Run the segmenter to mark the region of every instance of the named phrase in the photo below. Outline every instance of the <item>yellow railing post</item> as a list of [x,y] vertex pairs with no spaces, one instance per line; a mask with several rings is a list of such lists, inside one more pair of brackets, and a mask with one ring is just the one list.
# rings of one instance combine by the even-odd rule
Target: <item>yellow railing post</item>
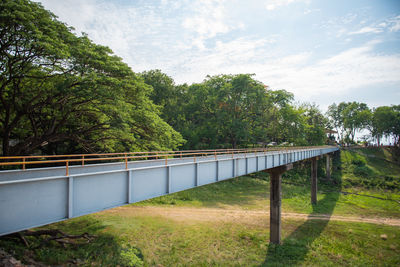
[[128,169],[128,160],[126,152],[125,155],[125,168]]

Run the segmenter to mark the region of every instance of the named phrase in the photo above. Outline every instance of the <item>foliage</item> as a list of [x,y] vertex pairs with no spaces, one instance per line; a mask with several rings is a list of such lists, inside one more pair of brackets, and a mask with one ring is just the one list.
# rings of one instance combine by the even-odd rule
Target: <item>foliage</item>
[[400,105],[395,106],[385,106],[377,107],[373,112],[372,118],[370,126],[370,130],[373,136],[377,138],[378,144],[380,143],[380,139],[384,136],[388,136],[392,135],[395,139],[395,143],[400,144]]
[[328,107],[327,115],[329,118],[330,127],[335,128],[338,133],[339,142],[354,143],[354,139],[356,132],[365,129],[369,130],[371,134],[377,141],[379,146],[383,136],[390,137],[390,136],[394,137],[395,141],[394,143],[400,144],[400,105],[386,106],[381,106],[371,110],[368,107],[365,103],[353,102],[342,102],[337,105],[334,103]]
[[346,130],[346,133],[352,142],[354,142],[354,138],[357,131],[364,129],[368,125],[369,121],[371,115],[368,107],[365,103],[351,102],[346,105],[343,111],[343,126]]
[[254,146],[268,143],[272,141],[280,143],[284,142],[302,145],[319,145],[325,143],[325,119],[316,106],[305,104],[297,107],[292,104],[293,95],[285,90],[270,90],[260,82],[255,80],[250,74],[226,75],[209,76],[200,84],[174,86],[173,79],[157,70],[145,72],[141,74],[145,81],[154,88],[152,99],[158,104],[162,106],[162,117],[171,125],[183,135],[187,142],[184,148],[190,149],[240,147]]
[[94,44],[85,34],[79,37],[72,33],[72,29],[57,20],[55,16],[37,3],[26,0],[5,0],[0,5],[0,125],[0,132],[2,139],[3,155],[30,154],[39,151],[46,153],[63,153],[81,151],[109,151],[171,149],[176,148],[184,139],[159,117],[159,108],[150,101],[151,88],[145,84],[142,78],[135,75],[129,67],[107,47]]
[[121,263],[119,263],[123,266],[132,267],[139,267],[143,266],[143,256],[139,249],[128,244],[123,248],[122,249],[120,255],[121,259]]
[[342,151],[341,154],[344,178],[343,183],[343,187],[356,187],[368,189],[382,190],[388,190],[399,191],[400,187],[400,168],[398,164],[392,162],[390,156],[382,153],[375,153],[371,154],[372,150],[378,150],[377,152],[385,150],[381,148],[364,148],[366,149],[346,150]]
[[383,136],[392,136],[400,143],[400,106],[380,107],[371,111],[365,103],[345,102],[329,106],[327,114],[330,119],[329,123],[315,104],[294,104],[293,94],[284,90],[272,90],[249,74],[207,76],[202,83],[176,85],[173,79],[159,70],[151,70],[136,74],[107,47],[95,44],[84,34],[78,36],[68,27],[38,3],[27,0],[4,0],[0,5],[0,131],[3,156],[35,153],[56,154],[79,152],[105,152],[141,150],[163,150],[176,149],[181,146],[185,149],[228,148],[263,146],[271,142],[298,145],[321,145],[327,142],[325,134],[327,128],[336,128],[341,141],[354,142],[356,133],[367,127],[378,141]]

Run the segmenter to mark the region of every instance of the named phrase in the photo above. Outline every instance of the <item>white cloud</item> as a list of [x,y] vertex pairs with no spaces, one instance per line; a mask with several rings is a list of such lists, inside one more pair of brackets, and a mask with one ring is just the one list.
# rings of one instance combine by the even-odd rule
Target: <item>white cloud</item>
[[[295,43],[292,49],[281,41],[286,38],[279,35],[234,35],[233,31],[247,29],[248,25],[244,25],[243,21],[231,19],[226,8],[228,2],[215,0],[191,2],[165,0],[158,5],[130,5],[120,6],[106,1],[92,0],[83,1],[75,0],[56,1],[44,0],[44,6],[60,16],[60,19],[77,28],[77,32],[86,31],[94,42],[108,46],[137,72],[158,68],[170,75],[179,83],[201,82],[207,75],[247,73],[256,73],[256,78],[275,89],[284,88],[295,93],[296,97],[302,101],[316,99],[315,96],[347,94],[356,88],[384,83],[393,83],[400,84],[400,54],[383,55],[373,52],[376,41],[367,43],[363,46],[347,49],[335,55],[325,56],[318,54],[318,48],[311,51],[298,51]],[[372,25],[364,24],[352,34],[358,34],[382,30],[395,32],[400,30],[400,16],[396,16]],[[324,28],[321,33],[335,26],[340,38],[347,34],[349,25],[357,18],[353,13],[336,19],[329,18],[318,26]],[[286,0],[284,1],[268,1],[272,9],[296,2],[296,0]]]
[[[380,83],[395,82],[400,83],[400,54],[390,55],[382,55],[373,53],[373,47],[378,42],[370,42],[363,46],[349,49],[338,54],[309,65],[305,67],[298,66],[298,64],[277,64],[275,68],[265,67],[262,73],[259,77],[275,88],[285,88],[295,93],[300,99],[304,99],[304,96],[329,95],[336,95],[350,92],[353,89]],[[279,71],[275,70],[279,67]],[[271,69],[273,70],[271,76]]]
[[200,0],[192,3],[191,11],[187,17],[183,20],[182,25],[185,29],[192,33],[189,37],[192,41],[193,46],[203,50],[205,49],[205,44],[204,44],[207,39],[213,38],[219,34],[224,34],[236,28],[243,29],[244,27],[243,23],[234,23],[227,18],[226,13],[225,1],[221,0]]
[[388,22],[390,26],[389,25],[389,30],[392,32],[396,32],[400,30],[400,15],[397,16],[388,20]]
[[379,33],[383,32],[383,31],[382,27],[365,27],[361,28],[361,29],[357,31],[347,33],[350,35],[360,34],[369,33]]
[[312,1],[310,0],[270,0],[265,3],[265,8],[269,11],[271,11],[278,8],[283,6],[287,6],[292,3],[299,2],[301,2],[309,4]]
[[320,9],[308,9],[308,8],[304,10],[303,14],[305,15],[309,14],[313,12],[319,12],[322,10]]
[[[186,70],[175,76],[178,82],[194,81],[199,82],[203,80],[206,75],[247,73],[255,73],[257,79],[275,89],[283,88],[295,93],[297,100],[308,101],[319,98],[324,95],[328,98],[345,94],[351,94],[352,90],[365,86],[377,85],[383,83],[400,83],[400,54],[389,55],[375,54],[373,50],[378,41],[369,42],[362,46],[349,49],[335,55],[315,61],[311,52],[303,52],[282,57],[278,57],[268,49],[269,40],[247,40],[242,38],[226,43],[218,43],[216,49],[201,56],[191,57],[190,61],[182,62]],[[331,99],[325,99],[329,103]]]
[[[394,32],[396,32],[400,30],[400,15],[386,19],[382,22],[378,23],[374,23],[369,26],[362,27],[362,28],[356,31],[350,32],[347,34],[352,35],[358,34],[375,33],[381,33],[385,31]],[[365,24],[365,22],[361,23],[359,24]]]
[[53,1],[49,0],[44,0],[43,3],[46,8],[52,10],[63,21],[70,25],[75,27],[78,33],[83,31],[87,33],[92,40],[96,43],[108,46],[137,72],[154,68],[168,68],[172,65],[169,57],[174,57],[181,52],[179,46],[186,46],[187,50],[191,45],[184,37],[184,31],[181,24],[182,16],[177,18],[172,15],[175,14],[177,6],[170,1],[166,1],[158,5],[127,5],[123,6],[110,2],[95,0],[82,1],[76,0]]

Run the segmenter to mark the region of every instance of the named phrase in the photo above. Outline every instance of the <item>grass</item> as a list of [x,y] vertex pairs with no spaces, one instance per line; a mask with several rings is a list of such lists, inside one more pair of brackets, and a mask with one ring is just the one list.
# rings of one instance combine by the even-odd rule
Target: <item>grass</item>
[[400,164],[393,163],[394,161],[392,154],[388,152],[388,149],[366,148],[361,149],[351,150],[344,150],[341,154],[343,170],[343,177],[342,179],[344,187],[360,187],[378,190],[389,190],[399,192],[400,188]]
[[[347,266],[396,266],[400,261],[400,250],[399,227],[394,227],[361,223],[349,223],[321,221],[309,221],[285,219],[283,223],[281,246],[275,246],[268,243],[269,234],[267,222],[256,224],[217,221],[203,222],[177,221],[156,216],[119,216],[114,213],[103,212],[59,223],[52,226],[66,231],[75,232],[83,232],[87,231],[97,235],[97,239],[91,243],[82,245],[76,248],[64,249],[55,245],[36,251],[36,259],[54,265],[64,263],[73,260],[83,265],[128,266],[126,256],[126,247],[137,248],[143,258],[143,266],[289,266],[300,265],[307,266],[335,266],[339,264]],[[386,240],[380,238],[383,234],[387,236]],[[0,245],[5,245],[3,240]]]
[[[77,218],[47,226],[44,228],[56,228],[71,234],[79,234],[86,232],[98,236],[91,243],[69,246],[66,250],[54,243],[35,250],[28,250],[15,238],[0,238],[0,246],[22,259],[30,256],[38,261],[53,265],[65,264],[115,266],[287,266],[400,266],[400,227],[373,224],[332,221],[292,219],[283,218],[282,235],[282,246],[269,245],[269,222],[266,216],[246,218],[227,217],[223,221],[209,216],[201,220],[191,217],[180,219],[153,213],[139,213],[148,206],[154,206],[170,208],[179,207],[254,210],[267,210],[269,203],[269,179],[267,174],[262,173],[233,179],[133,204],[124,209],[116,209]],[[282,184],[282,211],[310,214],[325,214],[347,216],[382,217],[400,218],[400,204],[391,200],[385,200],[364,196],[338,193],[344,191],[400,201],[399,188],[393,188],[393,182],[400,180],[400,167],[375,156],[375,158],[354,151],[344,151],[341,158],[336,158],[332,182],[319,182],[318,205],[310,205],[309,168],[297,169],[287,173],[282,181],[294,184]],[[360,166],[365,166],[373,172],[367,177],[354,170]],[[381,179],[382,176],[391,176],[393,180]],[[31,239],[27,240],[34,245],[39,241]]]
[[[244,176],[237,179],[228,180],[218,183],[176,193],[169,195],[152,199],[131,205],[136,206],[151,206],[158,205],[192,207],[229,208],[251,209],[250,210],[268,209],[269,205],[269,181],[248,176]],[[384,200],[363,196],[348,194],[340,194],[336,192],[318,193],[318,200],[325,199],[328,201],[320,202],[314,209],[310,202],[310,187],[287,184],[282,184],[282,210],[286,212],[311,213],[319,214],[350,215],[390,217],[400,218],[400,204],[391,200]],[[400,194],[386,192],[386,194],[370,190],[347,190],[345,191],[397,200],[400,201]],[[320,190],[330,190],[331,188],[327,185],[321,185]],[[334,209],[330,208],[333,204]]]

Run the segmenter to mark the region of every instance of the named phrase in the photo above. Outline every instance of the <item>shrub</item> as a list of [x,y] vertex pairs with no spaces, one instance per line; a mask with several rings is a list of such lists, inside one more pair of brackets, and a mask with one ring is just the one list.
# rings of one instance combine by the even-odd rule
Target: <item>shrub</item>
[[365,166],[366,163],[364,159],[360,157],[356,157],[352,159],[351,162],[352,164],[360,167]]
[[373,175],[374,174],[373,170],[368,167],[364,165],[360,166],[356,166],[353,171],[353,173],[357,176],[365,177],[369,177]]
[[120,254],[121,262],[122,266],[136,267],[140,267],[144,265],[142,252],[137,248],[130,245],[126,245],[121,251]]

